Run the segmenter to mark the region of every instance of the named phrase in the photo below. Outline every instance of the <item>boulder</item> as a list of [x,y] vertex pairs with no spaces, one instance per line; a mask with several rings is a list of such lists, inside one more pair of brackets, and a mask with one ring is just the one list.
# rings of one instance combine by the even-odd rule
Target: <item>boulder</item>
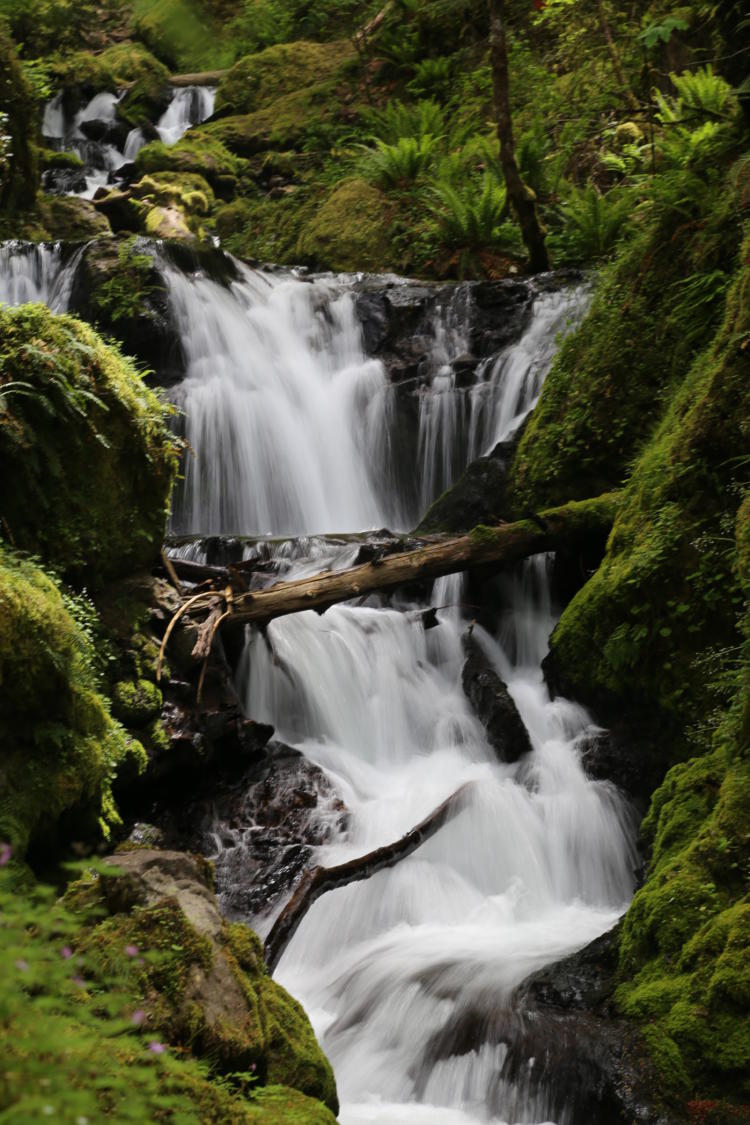
[[464,690],[475,712],[485,728],[488,740],[502,762],[514,762],[532,750],[529,736],[507,687],[493,668],[473,633],[469,631],[463,638],[463,645],[466,658],[462,672],[462,682]]
[[493,525],[511,517],[507,494],[507,483],[508,471],[517,442],[515,438],[495,447],[490,455],[471,462],[455,484],[438,497],[428,509],[415,530],[416,534],[428,534],[438,532],[465,532],[480,524]]
[[630,1125],[634,1120],[645,1125],[683,1125],[685,1120],[676,1106],[662,1102],[665,1095],[641,1037],[630,1022],[618,1018],[613,1000],[618,960],[617,927],[578,952],[532,975],[523,983],[512,1003],[519,1015],[511,1035],[500,1078],[535,1096],[543,1096],[550,1117],[556,1120],[586,1121],[587,1125]]
[[143,1019],[172,1043],[226,1071],[254,1071],[260,1085],[284,1085],[321,1101],[334,1113],[339,1111],[333,1074],[301,1006],[267,975],[259,938],[243,924],[226,924],[213,893],[211,865],[207,861],[184,853],[139,847],[109,857],[98,879],[85,879],[68,892],[69,901],[102,902],[110,916],[93,928],[81,945],[84,952],[105,967],[124,955],[142,957]]

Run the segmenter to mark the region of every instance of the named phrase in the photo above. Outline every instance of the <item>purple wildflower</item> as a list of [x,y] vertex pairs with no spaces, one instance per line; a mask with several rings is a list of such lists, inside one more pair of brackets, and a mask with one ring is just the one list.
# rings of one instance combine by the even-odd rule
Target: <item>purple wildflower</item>
[[0,867],[7,865],[11,858],[13,853],[13,848],[9,843],[2,841],[4,842],[0,842]]
[[146,1014],[144,1010],[138,1009],[133,1012],[131,1016],[131,1023],[135,1026],[139,1026],[143,1024],[146,1018]]
[[18,959],[15,963],[15,967],[20,971],[25,972],[29,970],[29,966],[28,962],[22,959]]
[[137,945],[133,944],[129,944],[125,946],[124,951],[128,957],[137,957],[139,953],[139,949]]
[[66,960],[70,959],[73,955],[73,951],[71,947],[66,945],[61,950],[61,957]]
[[155,1054],[161,1054],[165,1052],[168,1048],[162,1043],[157,1041],[153,1041],[148,1044],[148,1050]]

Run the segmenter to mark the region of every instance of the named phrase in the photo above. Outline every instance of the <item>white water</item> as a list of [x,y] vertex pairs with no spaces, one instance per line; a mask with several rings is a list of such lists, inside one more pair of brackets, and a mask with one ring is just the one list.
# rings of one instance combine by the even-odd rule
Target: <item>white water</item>
[[206,120],[213,114],[216,91],[214,87],[188,86],[174,91],[170,105],[157,123],[156,128],[160,138],[164,144],[172,145],[182,138],[189,128]]
[[267,534],[287,535],[375,526],[400,517],[387,490],[391,400],[383,365],[364,356],[351,290],[324,279],[308,283],[289,276],[270,275],[241,266],[239,279],[227,289],[204,276],[188,277],[174,268],[166,268],[172,306],[188,361],[188,373],[179,390],[178,404],[185,413],[186,436],[195,455],[186,460],[184,498],[175,515],[175,529],[181,532]]
[[446,313],[436,316],[431,361],[433,372],[419,392],[419,418],[416,451],[394,449],[394,390],[381,363],[365,355],[349,279],[319,278],[311,282],[240,267],[240,277],[227,288],[201,275],[188,276],[164,263],[173,309],[188,364],[187,376],[177,394],[193,456],[186,463],[184,487],[172,522],[175,532],[204,534],[299,535],[382,526],[412,527],[430,502],[459,475],[470,459],[487,451],[516,427],[534,403],[555,350],[558,333],[580,316],[586,297],[582,288],[540,296],[534,301],[529,325],[521,340],[479,371],[471,389],[457,391],[449,361],[467,350],[462,331],[470,298],[469,288],[459,288]]
[[[45,107],[42,123],[42,135],[56,149],[74,152],[83,161],[86,181],[86,189],[72,194],[91,199],[99,188],[112,182],[119,169],[133,160],[149,138],[141,128],[130,129],[121,150],[113,143],[90,140],[81,127],[86,122],[102,122],[111,126],[117,122],[117,107],[123,95],[105,91],[94,95],[86,105],[72,116],[65,113],[63,93],[56,95]],[[173,146],[189,128],[206,120],[214,112],[215,88],[190,86],[173,90],[169,105],[155,126],[157,134],[163,143]]]
[[76,270],[82,253],[80,249],[65,257],[58,244],[35,244],[19,242],[0,243],[0,303],[14,305],[30,302],[41,302],[47,305],[55,312],[67,312]]
[[[337,606],[321,617],[309,612],[272,622],[266,640],[252,636],[238,678],[245,685],[247,712],[276,726],[278,737],[298,747],[328,773],[352,814],[348,835],[320,852],[316,860],[330,866],[397,839],[467,781],[474,783],[467,808],[409,858],[363,882],[324,895],[310,910],[279,965],[276,977],[304,1003],[335,1069],[345,1125],[372,1120],[382,1123],[512,1121],[539,1122],[548,1119],[550,1092],[520,1088],[502,1075],[514,988],[532,971],[580,947],[612,926],[633,890],[633,826],[626,806],[612,786],[585,778],[574,744],[591,722],[580,706],[548,697],[539,667],[553,622],[544,558],[537,558],[507,587],[508,614],[499,640],[476,627],[476,636],[507,683],[531,736],[533,755],[516,765],[498,764],[460,687],[462,611],[442,610],[438,627],[429,631],[397,609]],[[432,604],[453,606],[461,600],[461,579],[454,577],[436,582]],[[473,1032],[469,1045],[461,1037],[461,1023],[469,1020]],[[339,550],[336,566],[351,561]]]

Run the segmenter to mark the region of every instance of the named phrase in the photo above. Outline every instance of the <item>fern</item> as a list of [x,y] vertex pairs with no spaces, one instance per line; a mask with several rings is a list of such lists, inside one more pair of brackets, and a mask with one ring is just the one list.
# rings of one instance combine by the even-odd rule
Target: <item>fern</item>
[[459,188],[447,183],[440,183],[434,188],[431,209],[437,221],[441,239],[445,245],[458,248],[475,250],[498,243],[506,206],[506,190],[490,175],[485,173],[479,186],[470,181]]
[[444,101],[450,92],[450,84],[452,68],[451,60],[445,56],[433,59],[429,58],[423,60],[416,65],[414,76],[407,85],[407,89],[418,96],[425,96]]
[[568,197],[559,209],[563,230],[553,238],[557,256],[571,265],[603,258],[613,251],[624,232],[633,206],[631,193],[613,189],[604,196],[593,185],[589,184],[582,188],[572,188]]
[[393,145],[403,138],[439,137],[445,135],[447,129],[444,110],[437,102],[430,100],[422,100],[413,105],[408,105],[400,101],[389,102],[384,110],[365,109],[362,114],[365,124],[371,130],[372,138]]
[[384,187],[395,187],[406,186],[425,174],[434,162],[439,139],[428,134],[421,137],[403,136],[394,144],[389,144],[382,140],[376,139],[374,148],[364,147],[366,154],[363,171],[372,181]]

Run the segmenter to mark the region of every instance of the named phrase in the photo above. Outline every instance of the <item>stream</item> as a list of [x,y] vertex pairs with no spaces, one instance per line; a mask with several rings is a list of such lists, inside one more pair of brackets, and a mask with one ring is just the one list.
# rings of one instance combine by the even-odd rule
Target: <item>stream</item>
[[[277,737],[322,771],[336,800],[321,801],[314,813],[324,829],[313,861],[331,866],[396,840],[465,783],[472,783],[465,808],[410,857],[362,882],[324,894],[309,910],[274,974],[304,1005],[336,1073],[343,1125],[474,1125],[478,1122],[577,1125],[562,1092],[534,1079],[538,1060],[529,1056],[522,1074],[507,1065],[508,1045],[524,1016],[513,996],[528,974],[581,947],[613,926],[634,893],[635,823],[630,806],[611,783],[587,779],[577,749],[594,724],[578,704],[549,696],[540,670],[556,615],[548,557],[537,556],[494,582],[492,623],[478,624],[462,575],[439,579],[429,591],[411,590],[275,620],[263,635],[249,628],[236,675],[239,692],[252,719],[274,724]],[[579,318],[587,302],[585,286],[530,288],[528,314],[513,340],[478,362],[468,378],[460,378],[457,359],[471,350],[467,331],[477,290],[459,285],[428,314],[427,357],[408,386],[397,385],[382,360],[368,353],[358,304],[361,276],[302,277],[293,271],[263,271],[235,262],[234,280],[224,284],[203,270],[181,270],[159,246],[153,248],[168,289],[170,308],[186,357],[184,379],[172,390],[192,452],[172,516],[173,551],[205,559],[205,537],[241,537],[247,555],[262,543],[289,578],[350,565],[373,529],[408,530],[469,462],[510,438],[533,408],[562,332]],[[499,761],[461,686],[466,631],[506,685],[528,732],[532,750],[513,763]],[[0,301],[43,300],[58,312],[68,308],[80,252],[8,243],[0,249]],[[220,900],[231,915],[231,884],[242,865],[233,862],[256,826],[216,823],[212,838]],[[264,935],[283,902],[243,916]],[[437,627],[426,629],[417,610],[438,606]],[[388,281],[398,300],[408,297],[408,282]]]

